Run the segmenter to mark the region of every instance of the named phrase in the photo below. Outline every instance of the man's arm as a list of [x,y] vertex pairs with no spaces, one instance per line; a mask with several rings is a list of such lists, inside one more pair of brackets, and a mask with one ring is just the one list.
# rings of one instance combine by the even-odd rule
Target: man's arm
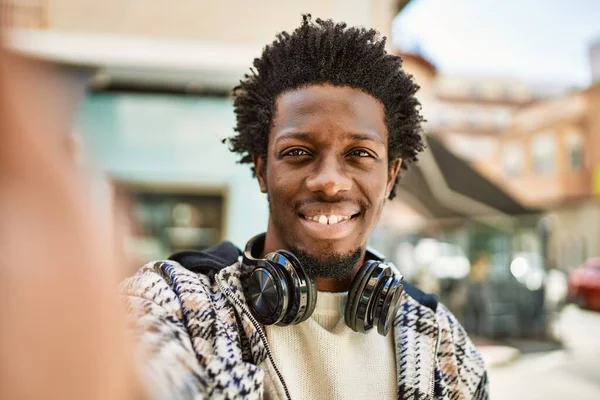
[[158,273],[149,271],[145,267],[142,271],[125,281],[122,286],[129,315],[134,338],[139,350],[138,363],[141,367],[140,375],[146,392],[149,398],[160,399],[185,399],[206,397],[206,384],[201,377],[203,375],[201,366],[192,345],[190,336],[183,322],[179,301],[166,282]]
[[98,400],[109,399],[120,400],[137,398],[139,391],[132,361],[131,344],[126,334],[124,309],[115,294],[124,261],[116,250],[110,218],[103,218],[97,213],[84,172],[76,167],[64,144],[64,133],[70,129],[70,117],[77,111],[73,98],[54,76],[55,68],[45,63],[7,54],[0,47],[0,255],[0,321],[0,398],[66,400],[81,399]]
[[171,399],[186,398],[260,399],[263,394],[264,371],[253,362],[249,362],[245,359],[239,334],[242,329],[228,300],[210,281],[208,277],[188,271],[175,262],[167,261],[151,263],[142,268],[138,273],[124,282],[121,289],[125,296],[141,353],[139,365],[143,366],[142,376],[147,385],[146,392],[157,398],[167,398]]

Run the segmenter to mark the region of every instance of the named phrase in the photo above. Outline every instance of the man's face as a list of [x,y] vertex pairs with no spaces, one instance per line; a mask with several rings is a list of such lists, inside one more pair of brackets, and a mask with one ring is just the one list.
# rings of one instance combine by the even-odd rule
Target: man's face
[[318,260],[331,260],[350,256],[364,250],[369,236],[380,216],[384,202],[391,190],[400,165],[399,159],[389,167],[388,152],[388,135],[383,104],[375,98],[357,89],[327,85],[313,85],[284,93],[276,99],[276,110],[268,139],[267,162],[255,156],[257,174],[262,191],[269,194],[270,214],[267,242],[274,249],[292,249]]

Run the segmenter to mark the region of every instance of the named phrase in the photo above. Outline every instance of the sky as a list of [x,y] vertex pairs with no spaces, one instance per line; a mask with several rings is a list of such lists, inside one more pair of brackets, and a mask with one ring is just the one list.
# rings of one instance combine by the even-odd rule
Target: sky
[[418,43],[423,55],[435,65],[440,73],[473,76],[522,79],[532,83],[586,87],[591,81],[588,52],[591,44],[600,42],[600,0],[412,0],[394,21],[392,40],[401,49]]

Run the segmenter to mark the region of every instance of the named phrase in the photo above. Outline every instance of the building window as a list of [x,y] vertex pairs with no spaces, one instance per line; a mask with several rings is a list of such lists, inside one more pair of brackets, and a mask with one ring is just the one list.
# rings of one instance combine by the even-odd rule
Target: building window
[[524,158],[523,149],[519,144],[515,143],[506,143],[502,151],[502,162],[504,174],[509,177],[515,177],[521,174],[523,168]]
[[437,103],[435,106],[435,112],[427,118],[429,123],[430,123],[435,127],[439,127],[444,128],[453,123],[452,118],[452,108],[445,104],[441,103]]
[[498,142],[496,138],[481,136],[458,133],[454,133],[448,132],[446,138],[451,149],[460,156],[469,160],[479,160],[493,156],[497,152]]
[[583,167],[584,159],[584,142],[583,138],[581,134],[577,132],[572,132],[567,135],[567,140],[566,140],[568,155],[569,167],[574,170],[578,170]]
[[478,100],[478,99],[482,99],[486,97],[485,89],[483,85],[481,83],[477,82],[473,82],[470,86],[469,88],[470,96],[471,97]]
[[534,172],[541,175],[546,175],[551,173],[555,170],[556,147],[556,143],[554,135],[550,132],[544,132],[535,135],[531,143],[531,147],[532,163]]
[[471,104],[464,107],[463,110],[464,121],[466,122],[467,126],[474,129],[481,128],[485,121],[485,111],[481,106]]
[[132,251],[139,262],[145,262],[155,259],[160,259],[178,251],[195,249],[200,250],[210,247],[222,240],[223,228],[224,196],[218,194],[172,193],[137,191],[132,193],[132,213],[134,229],[134,236],[132,240]]
[[493,116],[494,124],[497,129],[504,129],[508,127],[510,123],[511,117],[511,109],[507,107],[496,107],[493,112]]

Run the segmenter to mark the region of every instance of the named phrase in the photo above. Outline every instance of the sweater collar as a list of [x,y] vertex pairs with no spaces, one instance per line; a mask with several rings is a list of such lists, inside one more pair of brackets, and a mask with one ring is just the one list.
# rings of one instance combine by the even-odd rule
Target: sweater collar
[[347,302],[348,292],[325,292],[319,291],[317,295],[317,300],[315,308],[313,315],[334,316],[343,316],[346,303]]

